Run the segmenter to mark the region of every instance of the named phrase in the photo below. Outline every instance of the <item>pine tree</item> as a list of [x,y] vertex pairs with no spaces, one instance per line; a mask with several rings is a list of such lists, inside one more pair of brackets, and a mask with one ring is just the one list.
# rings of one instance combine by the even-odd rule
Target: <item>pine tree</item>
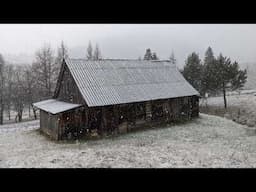
[[102,59],[101,52],[99,47],[97,43],[94,51],[93,59],[95,60],[99,60]]
[[146,51],[145,55],[144,56],[144,60],[151,60],[152,58],[152,54],[150,49],[149,47]]
[[214,88],[218,91],[222,91],[223,95],[224,103],[224,107],[227,108],[227,104],[226,91],[227,89],[234,90],[238,89],[244,86],[245,83],[247,78],[246,74],[246,70],[240,70],[237,62],[232,63],[230,59],[230,58],[225,57],[220,54],[216,60],[215,69],[213,72],[216,78],[215,77]]
[[174,64],[176,64],[177,61],[174,55],[174,52],[172,51],[170,58],[169,58],[171,63]]
[[88,45],[86,57],[88,60],[92,60],[93,58],[93,50],[90,40]]
[[158,58],[156,53],[154,52],[151,57],[151,60],[159,60],[159,58]]
[[243,87],[247,80],[247,72],[246,68],[245,70],[240,70],[238,63],[235,61],[232,66],[232,70],[230,71],[233,75],[234,77],[231,81],[231,89],[234,90],[241,89]]
[[182,72],[182,73],[184,77],[195,89],[201,93],[201,87],[203,66],[199,57],[199,55],[194,52],[190,55],[189,55],[186,61],[186,63]]
[[214,71],[216,70],[216,60],[214,56],[214,54],[211,47],[208,47],[208,48],[205,54],[204,60],[202,80],[202,94],[203,96],[206,92],[213,93],[215,92],[216,85],[214,85],[216,79]]

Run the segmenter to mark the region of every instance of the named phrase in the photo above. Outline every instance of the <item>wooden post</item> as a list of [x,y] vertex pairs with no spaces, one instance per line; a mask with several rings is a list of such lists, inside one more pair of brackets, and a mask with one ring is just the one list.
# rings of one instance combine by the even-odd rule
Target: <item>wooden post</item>
[[152,110],[151,101],[147,101],[146,104],[146,121],[151,121],[152,115]]
[[103,131],[104,127],[105,125],[106,127],[106,108],[104,107],[100,108],[102,109],[102,118],[101,116],[102,120],[101,118],[101,124],[99,132],[100,132],[100,135],[102,135],[102,134],[104,130]]

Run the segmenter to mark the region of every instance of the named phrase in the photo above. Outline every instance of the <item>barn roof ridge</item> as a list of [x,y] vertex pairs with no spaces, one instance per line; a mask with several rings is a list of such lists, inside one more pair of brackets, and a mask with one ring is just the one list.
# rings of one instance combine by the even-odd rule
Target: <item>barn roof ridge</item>
[[196,95],[200,95],[185,79],[174,64],[166,63],[168,61],[151,61],[143,60],[143,63],[139,60],[111,59],[104,59],[99,62],[83,59],[67,59],[65,62],[70,72],[74,79],[77,86],[85,101],[89,107],[111,105],[145,101],[180,97]]
[[151,60],[135,59],[119,58],[107,58],[95,60],[91,60],[84,58],[69,58],[69,60],[78,60],[89,61],[93,62],[102,61],[134,61],[149,62],[170,62],[170,60],[166,59],[155,60]]

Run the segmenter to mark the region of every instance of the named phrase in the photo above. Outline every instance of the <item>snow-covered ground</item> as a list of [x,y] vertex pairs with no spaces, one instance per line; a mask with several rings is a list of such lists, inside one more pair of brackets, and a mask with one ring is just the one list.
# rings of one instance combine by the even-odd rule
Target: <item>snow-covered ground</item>
[[223,98],[222,96],[218,97],[209,97],[207,100],[207,104],[208,108],[207,109],[206,104],[205,100],[201,100],[200,103],[200,111],[206,113],[210,114],[214,114],[227,117],[227,118],[232,119],[240,123],[245,124],[252,127],[256,127],[256,97],[255,95],[251,93],[252,94],[247,94],[235,95],[227,96],[227,103],[228,107],[227,110],[224,110],[224,103]]
[[[11,110],[10,115],[10,121],[9,119],[9,115],[8,117],[7,111],[5,111],[4,116],[4,124],[15,123],[15,118],[17,118],[16,120],[18,121],[17,114],[18,113],[14,110]],[[22,117],[22,121],[25,121],[34,120],[34,117],[32,109],[31,109],[29,114],[29,110],[26,106],[26,108],[24,108]],[[39,116],[39,110],[37,110],[37,116]]]
[[23,131],[27,131],[31,130],[38,129],[39,125],[39,120],[32,120],[34,121],[22,122],[20,123],[6,124],[0,126],[0,135],[1,133],[10,132]]
[[[159,168],[164,167],[256,167],[256,135],[247,132],[244,126],[220,117],[200,114],[200,117],[189,122],[165,128],[158,128],[130,133],[113,138],[108,138],[99,140],[83,141],[71,143],[65,142],[55,142],[42,135],[36,130],[27,130],[22,129],[10,132],[0,132],[0,167],[33,167],[54,168],[59,167],[63,168],[98,167],[116,167],[120,168],[125,167],[155,167]],[[38,124],[35,120],[30,126]],[[26,123],[19,125],[26,128]]]

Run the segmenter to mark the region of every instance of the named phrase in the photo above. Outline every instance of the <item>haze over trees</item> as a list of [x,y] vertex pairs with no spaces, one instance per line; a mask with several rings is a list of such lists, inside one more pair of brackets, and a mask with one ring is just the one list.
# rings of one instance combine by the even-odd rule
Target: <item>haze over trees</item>
[[223,93],[224,107],[227,108],[227,104],[226,93],[227,90],[232,91],[242,88],[246,82],[247,77],[246,70],[241,70],[237,62],[231,62],[230,58],[222,56],[221,52],[217,58],[215,58],[212,50],[209,46],[205,54],[204,63],[202,64],[197,54],[193,53],[189,55],[185,65],[182,72],[187,81],[199,91],[203,97],[205,93],[216,94]]
[[89,60],[99,60],[103,58],[98,44],[97,43],[94,50],[93,48],[90,41],[89,40],[88,48],[87,46],[86,59]]
[[89,42],[87,50],[86,58],[89,60],[92,60],[93,58],[93,49],[91,43],[92,42]]
[[185,63],[185,65],[182,72],[187,81],[190,82],[190,83],[194,88],[200,92],[202,91],[202,80],[201,82],[202,77],[203,67],[201,61],[199,57],[199,55],[194,52],[190,55],[189,55]]
[[53,50],[50,45],[45,45],[35,52],[35,61],[31,64],[23,65],[19,65],[5,64],[4,59],[0,54],[0,124],[3,124],[3,116],[5,111],[9,120],[11,120],[11,111],[16,111],[16,116],[15,120],[21,122],[23,114],[25,108],[29,108],[29,117],[32,109],[33,115],[36,120],[36,111],[33,107],[32,103],[45,99],[51,98],[55,89],[56,84],[58,75],[59,75],[61,64],[64,58],[68,58],[68,50],[64,43],[65,42],[61,42],[60,47],[57,48],[57,54],[55,55]]
[[0,55],[0,124],[3,124],[3,120],[4,104],[4,82],[5,84],[4,79],[4,71],[5,63],[3,58],[1,54]]
[[146,49],[146,52],[144,56],[144,60],[159,60],[158,56],[157,56],[156,52],[154,52],[152,53],[150,48]]
[[176,65],[177,61],[177,58],[176,60],[173,50],[169,59],[171,63]]
[[98,60],[102,59],[102,57],[100,49],[98,45],[97,43],[94,51],[93,58],[94,60]]
[[[34,63],[20,66],[5,63],[4,57],[0,54],[0,124],[3,124],[4,111],[10,121],[11,119],[11,112],[15,110],[16,116],[16,121],[22,121],[22,117],[25,109],[29,108],[29,117],[31,112],[34,118],[37,118],[36,110],[33,107],[32,103],[53,97],[53,95],[63,59],[67,59],[69,55],[67,46],[62,41],[59,47],[58,46],[55,53],[54,49],[49,45],[45,45],[43,46],[35,52]],[[206,51],[203,60],[201,60],[198,54],[194,52],[187,56],[183,70],[181,71],[184,76],[190,83],[203,97],[207,93],[211,95],[223,94],[224,106],[227,107],[226,91],[240,90],[246,82],[247,78],[247,71],[240,69],[239,65],[236,61],[232,62],[229,57],[224,57],[221,53],[216,58],[210,46]],[[98,60],[103,58],[98,44],[96,44],[94,49],[90,41],[86,53],[86,58],[89,60]],[[139,60],[159,60],[159,56],[148,47],[143,57],[139,57]],[[176,59],[172,50],[172,52],[169,59],[172,64],[176,64]]]

